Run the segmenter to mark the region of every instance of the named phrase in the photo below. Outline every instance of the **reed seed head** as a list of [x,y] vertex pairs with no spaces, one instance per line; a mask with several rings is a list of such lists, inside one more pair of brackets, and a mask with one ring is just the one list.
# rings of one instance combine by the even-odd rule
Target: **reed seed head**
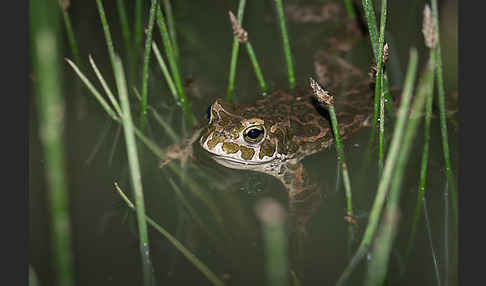
[[318,82],[311,77],[309,79],[310,85],[313,91],[313,94],[320,103],[326,105],[333,105],[334,103],[334,98],[328,94],[330,93],[324,89]]
[[425,45],[429,48],[433,49],[437,45],[438,39],[438,35],[436,29],[434,20],[430,6],[427,3],[424,8],[423,15],[423,25],[422,30],[424,37],[425,41]]
[[237,38],[239,42],[244,44],[245,43],[248,41],[248,33],[241,27],[233,13],[230,11],[229,10],[229,15],[233,30],[234,34]]

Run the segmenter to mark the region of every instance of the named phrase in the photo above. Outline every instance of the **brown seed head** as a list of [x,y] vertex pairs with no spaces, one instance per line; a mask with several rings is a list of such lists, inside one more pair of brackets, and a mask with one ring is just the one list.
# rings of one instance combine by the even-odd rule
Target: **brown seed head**
[[229,15],[233,30],[235,35],[240,43],[246,43],[248,40],[248,33],[241,27],[233,13],[230,11],[229,10]]
[[309,79],[310,85],[313,91],[313,94],[320,103],[326,105],[333,105],[334,103],[334,97],[330,96],[328,91],[324,90],[324,88],[315,80],[311,77]]
[[425,45],[429,48],[434,49],[438,41],[438,37],[437,32],[435,28],[435,25],[434,20],[430,6],[427,3],[424,8],[423,15],[423,25],[422,30],[424,37],[425,41]]
[[68,7],[69,9],[70,4],[70,0],[60,0],[59,2],[60,6],[63,11],[67,11]]

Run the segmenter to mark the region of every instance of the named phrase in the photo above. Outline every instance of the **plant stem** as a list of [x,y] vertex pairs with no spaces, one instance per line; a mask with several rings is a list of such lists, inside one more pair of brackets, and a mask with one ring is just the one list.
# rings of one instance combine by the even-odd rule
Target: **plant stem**
[[288,75],[288,79],[290,88],[294,88],[296,83],[295,84],[294,66],[293,68],[292,58],[286,25],[283,7],[282,0],[275,0],[276,7],[278,18],[279,24],[281,31],[283,46],[287,69]]
[[[116,117],[120,117],[122,113],[121,110],[120,106],[117,101],[107,84],[98,68],[97,67],[91,55],[89,55],[89,61],[104,90],[113,106],[118,116]],[[104,99],[102,99],[100,94],[99,96],[101,99],[100,103],[103,105]],[[113,112],[110,107],[110,112]],[[82,76],[78,74],[80,77]],[[117,120],[120,118],[116,118]],[[75,68],[74,65],[73,68]]]
[[63,9],[62,14],[63,12],[63,18],[70,48],[75,62],[79,67],[83,68],[83,65],[80,57],[79,52],[78,46],[72,28],[70,17],[68,12],[66,7],[66,9]]
[[101,0],[96,0],[99,14],[101,20],[107,46],[109,56],[113,71],[114,75],[115,73],[115,57],[116,57],[114,48],[111,36],[110,29],[108,24],[103,6]]
[[[234,35],[233,40],[232,53],[230,65],[229,78],[228,84],[227,99],[228,101],[232,101],[232,97],[234,92],[234,83],[236,71],[237,59],[238,59],[239,41],[236,35]],[[242,24],[246,0],[240,0],[237,15],[237,20],[239,25],[241,25]]]
[[255,54],[252,46],[249,40],[246,44],[246,46],[250,60],[252,64],[257,78],[260,86],[260,88],[263,94],[266,94],[268,90],[260,68]]
[[152,40],[152,33],[154,24],[156,7],[157,7],[157,0],[152,0],[149,14],[149,18],[148,29],[146,35],[144,55],[143,69],[142,78],[142,99],[140,119],[140,128],[143,132],[146,124],[147,110],[147,92],[148,88],[149,66],[150,56]]
[[[375,135],[376,126],[379,117],[380,126],[385,119],[377,116],[380,112],[380,102],[382,97],[383,91],[383,60],[384,38],[384,34],[386,23],[386,13],[387,1],[383,0],[381,7],[380,32],[378,42],[377,59],[376,57],[377,67],[377,71],[375,87],[374,107],[374,111],[372,124],[371,128],[373,138]],[[383,133],[380,133],[380,142],[379,146],[380,150],[379,155],[379,176],[381,176],[381,169],[383,165],[383,145],[382,139]]]
[[381,177],[383,169],[384,148],[384,120],[385,122],[384,113],[384,94],[382,91],[380,98],[380,115],[379,120],[380,118],[379,125],[379,147],[378,168],[378,177]]
[[[415,207],[411,233],[409,238],[406,255],[406,259],[407,263],[412,250],[418,223],[421,215],[421,209],[422,201],[424,197],[426,188],[426,179],[428,159],[429,155],[430,130],[430,126],[432,110],[433,97],[434,81],[432,80],[427,83],[429,84],[427,92],[428,92],[425,109],[426,109],[425,115],[424,138],[424,143],[421,162],[420,179],[416,204]],[[434,51],[431,50],[427,69],[431,70],[435,70],[435,58]]]
[[445,93],[444,89],[443,76],[441,52],[438,15],[438,9],[437,0],[431,0],[432,11],[435,22],[435,26],[437,33],[436,59],[437,66],[436,73],[438,92],[438,100],[440,123],[440,127],[442,138],[443,153],[445,164],[448,184],[449,188],[446,188],[447,192],[450,189],[452,207],[454,214],[455,225],[457,226],[458,216],[457,201],[457,197],[454,180],[454,175],[451,167],[449,146],[445,106]]
[[362,257],[369,247],[374,236],[384,202],[388,192],[387,191],[390,184],[393,172],[399,152],[400,144],[401,143],[406,122],[406,116],[408,111],[415,79],[416,67],[418,58],[416,49],[411,49],[409,62],[405,84],[402,94],[402,102],[400,106],[398,117],[387,157],[386,162],[381,179],[379,183],[377,192],[370,215],[368,224],[359,247],[355,254],[339,279],[336,285],[344,285],[345,281],[347,280],[353,269],[357,264],[358,258]]
[[171,4],[169,0],[164,0],[164,10],[166,14],[169,33],[173,47],[174,56],[177,63],[179,63],[179,52],[176,35],[175,23],[173,15],[172,8]]
[[68,59],[66,59],[66,60],[76,73],[84,84],[85,84],[88,89],[93,95],[110,117],[116,121],[120,121],[117,115],[113,110],[111,107],[102,96],[96,89],[92,84],[86,77],[72,61]]
[[353,6],[352,0],[344,0],[348,17],[348,19],[353,20],[356,18],[356,13]]
[[[166,237],[168,241],[188,259],[208,280],[212,282],[212,284],[217,286],[221,286],[225,285],[214,272],[211,271],[208,267],[186,248],[174,237],[167,231],[148,216],[144,215],[144,221],[146,220],[152,227],[165,237]],[[115,181],[115,187],[117,191],[125,202],[132,210],[136,210],[135,206],[122,191],[119,187]]]
[[[339,127],[336,115],[334,108],[334,98],[326,91],[324,89],[319,83],[312,78],[310,78],[310,87],[312,88],[314,96],[320,104],[327,108],[330,116],[332,128],[335,140],[336,147],[338,156],[337,157],[338,161],[343,173],[343,181],[345,189],[346,202],[347,208],[347,216],[353,216],[352,201],[351,185],[347,166],[345,158],[339,131]],[[348,240],[349,246],[349,250],[351,250],[351,246],[354,241],[355,232],[354,225],[350,223],[348,230],[349,239]]]
[[427,95],[432,96],[429,92],[430,81],[433,81],[433,70],[429,65],[421,79],[408,121],[406,130],[403,139],[400,143],[400,151],[395,150],[398,154],[398,159],[393,174],[393,179],[385,212],[385,219],[381,225],[381,230],[374,244],[373,253],[374,258],[369,265],[368,270],[367,280],[365,285],[369,286],[374,285],[383,285],[387,271],[390,252],[397,230],[399,215],[399,208],[398,206],[400,197],[401,185],[405,167],[408,160],[411,147],[419,123],[422,116],[421,115],[425,101]]
[[147,227],[145,219],[145,211],[142,180],[139,163],[137,148],[134,132],[134,128],[130,110],[130,106],[127,93],[125,77],[120,59],[116,57],[115,68],[115,79],[123,113],[122,119],[122,123],[124,130],[126,145],[131,178],[131,182],[134,194],[136,205],[137,220],[139,233],[139,248],[141,257],[143,276],[144,285],[148,286],[153,285],[152,281],[153,277],[152,272],[152,264],[150,258],[150,251],[148,239]]
[[65,103],[62,91],[62,79],[60,59],[61,49],[59,43],[60,30],[59,3],[54,1],[31,1],[30,10],[31,20],[32,66],[33,76],[36,80],[33,89],[35,93],[36,106],[39,125],[38,129],[45,165],[45,176],[47,187],[46,193],[50,222],[49,241],[51,248],[50,258],[56,276],[55,281],[57,285],[65,285],[70,286],[75,284],[72,245],[72,230],[69,206],[69,190],[66,182],[65,149],[63,134],[66,116],[65,111]]
[[142,22],[142,6],[143,8],[142,0],[135,0],[135,12],[134,10],[135,15],[133,31],[134,36],[133,55],[137,55],[139,50],[141,47],[143,31]]
[[128,83],[135,82],[135,66],[136,68],[134,53],[133,49],[133,45],[131,41],[131,34],[127,17],[124,0],[117,0],[117,8],[120,20],[121,30],[125,48],[125,53],[128,63]]
[[178,96],[178,105],[182,107],[187,119],[187,123],[191,126],[195,123],[195,119],[190,109],[190,105],[186,98],[183,90],[181,78],[175,58],[171,41],[168,33],[163,14],[160,9],[160,5],[157,8],[157,21],[163,42],[165,50],[174,81]]
[[262,224],[264,244],[265,254],[265,264],[267,283],[266,285],[275,286],[284,286],[288,285],[288,273],[287,240],[287,235],[285,230],[284,215],[284,210],[277,202],[269,198],[260,200],[256,207],[257,214]]
[[171,76],[163,59],[157,46],[155,42],[152,43],[152,48],[161,69],[168,85],[171,93],[177,102],[178,98],[177,91]]

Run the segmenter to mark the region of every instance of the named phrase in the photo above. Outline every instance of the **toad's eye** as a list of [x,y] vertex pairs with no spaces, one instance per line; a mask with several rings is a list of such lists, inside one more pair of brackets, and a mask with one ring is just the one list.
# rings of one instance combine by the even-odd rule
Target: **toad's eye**
[[208,106],[207,111],[207,117],[209,121],[211,117],[211,112],[212,104]]
[[263,126],[253,126],[244,131],[244,138],[247,142],[252,143],[257,143],[263,139],[264,135],[264,130]]

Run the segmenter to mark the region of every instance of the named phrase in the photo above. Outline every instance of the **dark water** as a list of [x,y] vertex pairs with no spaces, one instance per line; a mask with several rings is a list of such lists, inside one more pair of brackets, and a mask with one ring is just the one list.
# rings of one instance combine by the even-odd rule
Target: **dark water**
[[[122,131],[118,125],[110,120],[69,68],[64,64],[66,107],[65,135],[68,184],[73,228],[74,250],[78,285],[140,285],[142,281],[135,218],[114,191],[113,182],[117,181],[126,193],[131,193],[126,154]],[[170,171],[158,169],[158,159],[140,144],[142,176],[147,213],[176,237],[218,275],[228,277],[228,285],[265,285],[264,256],[261,226],[255,214],[255,203],[265,197],[274,198],[286,207],[287,195],[278,180],[263,174],[228,169],[209,160],[196,145],[194,164],[185,174],[200,184],[202,192],[197,195]],[[194,112],[202,118],[209,104],[220,96],[225,98],[232,42],[232,33],[227,14],[228,9],[236,12],[238,1],[172,1],[177,28],[183,78],[193,78],[194,93],[201,98],[191,98]],[[336,190],[336,151],[332,148],[303,160],[311,178],[328,196],[310,221],[298,274],[303,285],[334,285],[348,262],[344,191],[342,185]],[[423,129],[419,128],[403,183],[400,227],[390,261],[389,285],[436,285],[430,246],[423,223],[419,227],[413,257],[407,272],[403,273],[403,262],[416,196],[420,165]],[[29,262],[37,273],[42,285],[52,285],[54,277],[49,262],[48,224],[45,173],[35,117],[31,115],[29,155]],[[247,1],[244,24],[270,88],[288,87],[285,64],[272,1]],[[416,46],[420,53],[420,66],[424,65],[427,54],[422,44],[421,23],[423,1],[390,1],[387,26],[391,47],[390,82],[393,87],[400,87],[406,69],[409,47]],[[304,23],[288,19],[288,24],[298,86],[306,85],[308,76],[314,74],[313,58],[339,22],[336,18],[314,23]],[[204,276],[158,233],[150,229],[149,236],[155,276],[158,285],[211,285]],[[114,87],[102,30],[94,0],[89,3],[78,1],[73,3],[70,11],[82,58],[88,66],[87,55],[92,54],[110,86]],[[434,248],[443,267],[443,190],[445,186],[445,176],[437,115],[432,121],[431,145],[428,178],[427,202]],[[370,130],[364,128],[344,144],[351,176],[355,207],[360,231],[364,230],[376,189],[377,175],[371,167],[362,180],[360,169]],[[446,93],[453,94],[457,87],[457,40],[456,1],[441,1],[440,7]],[[176,107],[154,58],[152,59],[148,101],[171,125],[181,136],[181,111]],[[240,46],[235,95],[240,103],[252,103],[258,96],[258,86],[244,47]],[[103,1],[111,27],[116,50],[123,54],[124,50],[114,1]],[[348,59],[366,71],[371,60],[371,51],[366,37]],[[163,147],[172,142],[161,126],[151,116],[148,131],[149,137]],[[450,124],[449,130],[453,168],[457,172],[457,128]],[[451,256],[448,285],[457,285],[456,257]],[[170,182],[179,186],[180,192],[193,208],[198,217],[192,216]],[[366,267],[360,267],[352,278],[351,286],[360,283]],[[332,1],[291,1],[303,6],[316,5]],[[450,233],[451,248],[456,246],[456,233]],[[158,30],[154,29],[154,38],[162,49]],[[63,56],[71,56],[67,44]],[[91,79],[95,80],[94,73],[88,72]],[[388,135],[393,131],[387,126]]]

